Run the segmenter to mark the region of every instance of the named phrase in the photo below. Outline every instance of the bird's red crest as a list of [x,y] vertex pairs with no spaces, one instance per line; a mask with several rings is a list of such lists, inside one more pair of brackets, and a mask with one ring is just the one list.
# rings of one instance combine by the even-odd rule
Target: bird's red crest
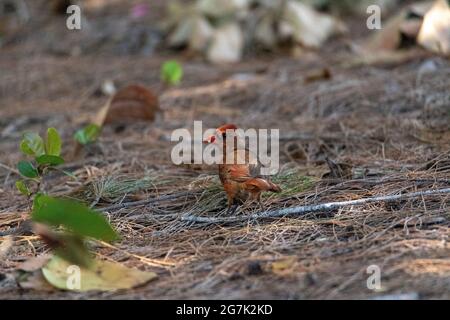
[[232,124],[225,124],[216,129],[216,134],[211,136],[207,139],[202,142],[206,144],[210,143],[214,143],[216,140],[216,136],[217,135],[221,137],[225,137],[226,131],[229,130],[234,130],[238,129],[236,125]]
[[218,128],[217,127],[217,132],[221,133],[225,133],[228,130],[234,130],[238,129],[236,125],[232,124],[227,124],[223,125]]

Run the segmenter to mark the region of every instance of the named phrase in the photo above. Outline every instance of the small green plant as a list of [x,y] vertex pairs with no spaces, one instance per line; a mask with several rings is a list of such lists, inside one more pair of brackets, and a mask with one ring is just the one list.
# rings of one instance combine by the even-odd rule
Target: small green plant
[[34,199],[32,215],[32,220],[37,223],[43,224],[48,227],[58,228],[62,228],[63,232],[56,232],[46,228],[39,228],[41,237],[53,248],[56,255],[72,263],[82,266],[91,266],[92,260],[90,253],[85,243],[85,238],[88,237],[109,242],[119,238],[117,234],[103,216],[79,202],[74,200],[57,198],[41,194],[37,194]]
[[19,191],[26,196],[30,196],[32,193],[29,188],[31,181],[37,182],[39,187],[43,175],[47,172],[64,163],[64,159],[60,156],[62,144],[60,136],[56,129],[50,127],[47,131],[47,136],[45,141],[39,134],[29,132],[25,133],[20,144],[20,150],[27,156],[32,158],[34,160],[23,160],[19,161],[17,167],[24,180],[20,180],[16,182],[16,186]]
[[82,145],[87,145],[92,143],[96,141],[101,131],[101,127],[95,124],[90,124],[80,129],[75,133],[74,138],[76,141]]
[[183,69],[181,65],[176,61],[172,60],[164,62],[164,63],[161,68],[161,79],[165,84],[170,85],[175,85],[179,84],[182,79],[183,75]]
[[[85,244],[86,237],[107,241],[112,241],[118,239],[118,235],[103,216],[80,202],[68,199],[52,197],[46,194],[40,189],[41,181],[46,173],[65,161],[61,156],[62,141],[56,129],[50,127],[47,132],[47,137],[45,141],[42,137],[35,133],[26,133],[20,144],[21,151],[26,155],[34,159],[30,161],[26,160],[19,161],[17,168],[24,179],[16,181],[16,188],[27,197],[33,199],[31,218],[35,225],[35,231],[53,248],[56,255],[72,263],[82,266],[89,266],[92,260],[88,249]],[[39,186],[32,191],[30,186],[34,181]],[[87,137],[93,137],[89,133]]]

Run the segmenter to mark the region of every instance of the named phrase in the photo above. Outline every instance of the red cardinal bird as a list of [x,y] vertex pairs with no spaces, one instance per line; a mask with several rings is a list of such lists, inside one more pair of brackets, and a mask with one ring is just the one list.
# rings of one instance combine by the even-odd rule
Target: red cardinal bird
[[[262,191],[280,192],[281,188],[277,185],[256,175],[259,165],[257,161],[252,158],[248,149],[238,147],[237,140],[237,136],[234,136],[234,150],[227,152],[226,145],[226,133],[232,133],[238,128],[232,124],[226,124],[216,129],[216,134],[203,142],[208,143],[216,143],[216,135],[222,136],[223,160],[219,167],[219,177],[222,184],[227,195],[228,201],[228,214],[234,213],[238,206],[242,204],[248,199],[258,202],[262,209],[264,209],[260,199]],[[232,159],[228,163],[226,159]],[[237,161],[241,159],[245,161]]]

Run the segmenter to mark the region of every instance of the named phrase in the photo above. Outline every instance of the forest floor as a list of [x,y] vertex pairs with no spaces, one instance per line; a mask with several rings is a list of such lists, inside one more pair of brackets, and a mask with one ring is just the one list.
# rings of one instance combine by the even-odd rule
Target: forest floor
[[[280,128],[280,173],[272,179],[285,189],[281,194],[264,196],[264,205],[271,209],[443,188],[450,186],[450,126],[448,110],[450,103],[450,64],[448,60],[421,52],[402,62],[369,64],[356,63],[340,38],[319,52],[306,52],[294,57],[283,54],[256,54],[233,66],[213,66],[201,60],[164,52],[145,56],[138,54],[113,54],[108,47],[101,54],[90,52],[73,55],[51,49],[42,40],[48,32],[41,29],[41,34],[25,37],[0,49],[0,231],[15,227],[28,216],[28,200],[20,196],[13,185],[18,176],[12,169],[22,156],[18,147],[23,131],[30,130],[42,133],[50,126],[60,130],[65,143],[63,154],[71,154],[74,146],[72,136],[109,99],[98,90],[105,80],[113,80],[118,87],[136,82],[144,84],[158,92],[164,119],[153,123],[134,123],[119,131],[106,127],[96,147],[64,165],[77,179],[55,174],[46,179],[45,188],[51,194],[72,196],[93,204],[99,209],[121,202],[160,197],[168,194],[179,195],[174,199],[156,201],[148,205],[109,210],[105,213],[123,238],[112,246],[96,243],[92,246],[99,257],[157,273],[157,279],[132,290],[102,293],[98,292],[80,293],[55,290],[50,292],[20,288],[6,276],[25,260],[49,250],[37,237],[32,235],[16,236],[12,249],[0,264],[0,298],[53,299],[133,299],[362,299],[394,294],[426,299],[450,299],[450,220],[448,195],[430,196],[388,203],[382,202],[299,216],[245,221],[223,224],[203,224],[181,220],[184,215],[209,216],[225,215],[226,201],[214,167],[188,165],[178,166],[171,163],[171,132],[179,127],[192,130],[194,120],[202,120],[204,128],[214,128],[225,123],[235,123],[242,128]],[[160,84],[159,67],[169,57],[183,62],[185,77],[179,86],[165,90]],[[367,288],[367,267],[377,264],[381,271],[381,289],[373,290]],[[330,177],[327,157],[349,172],[345,177]],[[326,68],[331,71],[331,79],[307,80],[308,76]],[[64,49],[66,39],[56,34],[52,41]],[[250,207],[237,214],[244,215],[259,209]]]

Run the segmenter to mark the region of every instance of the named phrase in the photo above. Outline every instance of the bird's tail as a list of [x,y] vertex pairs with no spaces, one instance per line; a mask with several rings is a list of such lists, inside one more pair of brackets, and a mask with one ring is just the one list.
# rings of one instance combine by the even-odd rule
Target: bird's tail
[[281,188],[277,185],[273,183],[262,178],[252,178],[244,182],[245,189],[249,191],[264,191],[277,192],[281,192]]

